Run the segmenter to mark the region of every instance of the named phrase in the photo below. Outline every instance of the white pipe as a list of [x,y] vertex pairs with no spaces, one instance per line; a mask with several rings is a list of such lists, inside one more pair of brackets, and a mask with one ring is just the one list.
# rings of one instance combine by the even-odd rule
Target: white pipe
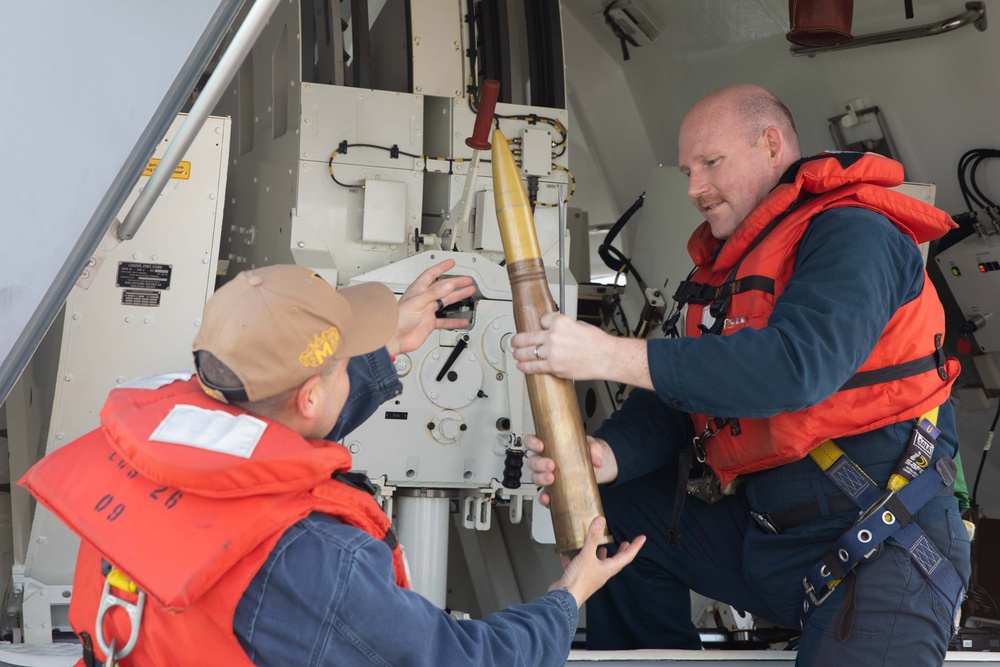
[[397,491],[395,499],[397,536],[408,561],[412,589],[424,596],[439,608],[444,609],[446,605],[448,555],[448,536],[450,501],[449,497],[432,497],[403,495]]

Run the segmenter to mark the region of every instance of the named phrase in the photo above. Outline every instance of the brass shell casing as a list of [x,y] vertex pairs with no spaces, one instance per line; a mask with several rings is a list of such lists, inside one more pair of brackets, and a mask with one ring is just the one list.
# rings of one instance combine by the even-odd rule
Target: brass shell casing
[[[554,460],[557,472],[555,483],[548,488],[557,549],[559,553],[578,552],[583,546],[589,526],[594,517],[603,513],[573,381],[546,374],[526,375],[528,394],[537,434],[545,444],[545,454]],[[529,201],[512,154],[502,133],[497,129],[493,135],[492,158],[495,204],[511,287],[515,324],[518,332],[541,330],[541,316],[556,309],[546,278]],[[612,542],[610,534],[606,530],[601,543]]]

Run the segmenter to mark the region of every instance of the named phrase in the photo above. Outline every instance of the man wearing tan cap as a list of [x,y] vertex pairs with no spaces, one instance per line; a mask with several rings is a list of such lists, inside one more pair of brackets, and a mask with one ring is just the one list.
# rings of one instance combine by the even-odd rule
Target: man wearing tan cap
[[333,430],[352,391],[348,361],[388,346],[389,352],[410,351],[438,326],[435,307],[468,296],[469,279],[435,280],[452,265],[447,261],[425,272],[398,302],[382,284],[372,283],[336,290],[303,266],[273,266],[242,273],[218,290],[206,304],[203,325],[193,344],[197,377],[174,375],[149,378],[113,390],[101,415],[101,427],[46,457],[21,482],[82,538],[69,617],[84,646],[84,664],[147,665],[209,664],[214,665],[563,665],[577,624],[578,606],[636,556],[644,538],[620,545],[618,555],[608,559],[595,547],[605,522],[596,518],[584,549],[545,596],[476,621],[456,621],[408,588],[405,561],[389,521],[372,497],[367,477],[350,473],[351,456],[343,446],[321,439]]

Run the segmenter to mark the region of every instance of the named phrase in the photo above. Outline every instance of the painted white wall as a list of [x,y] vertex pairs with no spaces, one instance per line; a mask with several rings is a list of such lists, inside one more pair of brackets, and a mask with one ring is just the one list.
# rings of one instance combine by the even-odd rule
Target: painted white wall
[[[772,91],[784,101],[795,117],[805,154],[832,148],[827,119],[838,112],[838,104],[859,97],[880,108],[906,168],[908,180],[937,183],[937,205],[953,214],[964,211],[956,174],[958,159],[968,148],[1000,146],[1000,28],[980,32],[970,25],[944,35],[804,57],[792,57],[784,33],[788,26],[784,0],[690,3],[685,0],[646,0],[643,4],[664,29],[656,43],[630,49],[631,60],[623,62],[618,42],[595,13],[605,2],[588,2],[568,2],[565,6],[567,77],[571,100],[580,108],[578,127],[592,144],[620,210],[631,202],[626,183],[644,183],[646,179],[635,174],[653,164],[676,164],[678,126],[687,108],[706,93],[732,83],[755,83]],[[917,5],[918,15],[907,23],[898,0],[869,0],[855,4],[854,34],[858,35],[927,23],[964,12],[964,3],[950,0]],[[988,165],[984,189],[1000,198],[1000,165]],[[734,14],[749,27],[746,41],[740,41],[740,22],[731,20]],[[1000,11],[1000,2],[987,1],[987,11]],[[711,29],[702,23],[727,26]]]
[[572,205],[588,210],[591,227],[613,223],[625,211],[644,189],[650,170],[656,163],[651,143],[650,132],[639,113],[641,101],[635,98],[644,91],[635,88],[623,77],[619,59],[612,56],[572,11],[564,11],[564,31],[568,101],[571,122],[570,131],[569,163],[577,181],[577,190]]

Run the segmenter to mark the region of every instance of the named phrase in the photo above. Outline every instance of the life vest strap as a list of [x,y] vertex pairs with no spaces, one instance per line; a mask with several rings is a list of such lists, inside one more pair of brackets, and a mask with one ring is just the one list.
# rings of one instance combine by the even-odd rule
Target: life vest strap
[[921,374],[936,369],[942,380],[947,380],[948,376],[945,365],[947,360],[941,344],[943,338],[942,334],[935,334],[935,350],[927,355],[907,362],[869,371],[856,372],[838,391],[853,389],[897,380]]
[[[378,490],[365,473],[353,471],[338,471],[331,476],[331,478],[352,487],[365,492],[374,497],[378,494]],[[383,540],[390,549],[394,550],[399,543],[397,535],[393,527],[390,522]]]
[[753,275],[728,281],[721,285],[714,285],[685,280],[681,282],[672,298],[680,304],[707,304],[720,299],[726,299],[735,294],[752,291],[760,291],[770,294],[774,294],[774,279],[765,276]]

